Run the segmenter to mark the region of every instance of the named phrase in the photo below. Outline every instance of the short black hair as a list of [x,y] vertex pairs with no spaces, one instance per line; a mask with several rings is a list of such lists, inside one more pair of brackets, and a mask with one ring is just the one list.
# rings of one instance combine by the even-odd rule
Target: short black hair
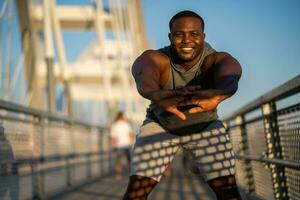
[[185,10],[181,11],[176,14],[170,19],[169,24],[169,28],[171,32],[172,25],[174,20],[179,19],[177,18],[188,17],[194,17],[200,20],[202,25],[202,31],[204,31],[204,26],[205,24],[203,18],[201,16],[194,12],[189,10]]
[[123,111],[119,111],[116,116],[115,121],[119,120],[124,118],[124,112]]

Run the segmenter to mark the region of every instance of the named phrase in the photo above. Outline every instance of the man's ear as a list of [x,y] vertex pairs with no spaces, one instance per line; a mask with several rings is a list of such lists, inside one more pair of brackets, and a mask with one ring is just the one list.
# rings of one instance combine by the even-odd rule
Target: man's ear
[[171,41],[171,33],[169,33],[168,36],[170,43]]
[[205,40],[206,35],[203,31],[203,37]]

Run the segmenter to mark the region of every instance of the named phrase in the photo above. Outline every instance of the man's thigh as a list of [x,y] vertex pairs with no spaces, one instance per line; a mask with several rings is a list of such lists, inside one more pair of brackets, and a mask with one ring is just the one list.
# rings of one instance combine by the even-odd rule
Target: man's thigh
[[157,123],[147,118],[143,124],[140,129],[139,135],[137,134],[135,143],[132,151],[131,168],[131,175],[137,175],[154,179],[154,180],[159,181],[161,178],[164,172],[173,159],[176,153],[179,148],[178,137],[170,134],[166,131]]
[[206,129],[199,133],[190,136],[190,141],[184,145],[184,148],[191,152],[196,163],[200,171],[205,177],[206,180],[210,180],[216,178],[230,175],[234,175],[235,171],[234,168],[235,164],[235,160],[234,155],[228,133],[226,131],[221,121],[217,120],[210,124]]

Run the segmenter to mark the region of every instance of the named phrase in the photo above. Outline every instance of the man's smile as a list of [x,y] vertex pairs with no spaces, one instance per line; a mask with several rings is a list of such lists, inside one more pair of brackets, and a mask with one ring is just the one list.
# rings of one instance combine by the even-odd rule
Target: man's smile
[[182,47],[180,48],[181,52],[186,53],[190,53],[195,49],[191,47]]

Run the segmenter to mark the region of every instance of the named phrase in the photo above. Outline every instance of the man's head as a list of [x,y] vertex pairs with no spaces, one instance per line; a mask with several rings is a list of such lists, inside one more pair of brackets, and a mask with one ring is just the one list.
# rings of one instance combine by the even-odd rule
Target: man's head
[[123,112],[121,111],[119,111],[116,116],[115,121],[122,120],[124,120],[125,117]]
[[169,22],[169,28],[171,33],[172,27],[172,23],[173,25],[174,20],[184,17],[191,17],[198,18],[201,22],[202,31],[204,31],[205,22],[204,21],[202,17],[196,13],[192,11],[186,10],[179,12],[172,17]]
[[201,16],[191,11],[186,10],[178,13],[172,17],[169,23],[170,32],[169,37],[171,44],[172,49],[178,61],[184,63],[189,64],[193,64],[200,58],[204,45],[204,40],[205,36],[204,31],[204,22]]

